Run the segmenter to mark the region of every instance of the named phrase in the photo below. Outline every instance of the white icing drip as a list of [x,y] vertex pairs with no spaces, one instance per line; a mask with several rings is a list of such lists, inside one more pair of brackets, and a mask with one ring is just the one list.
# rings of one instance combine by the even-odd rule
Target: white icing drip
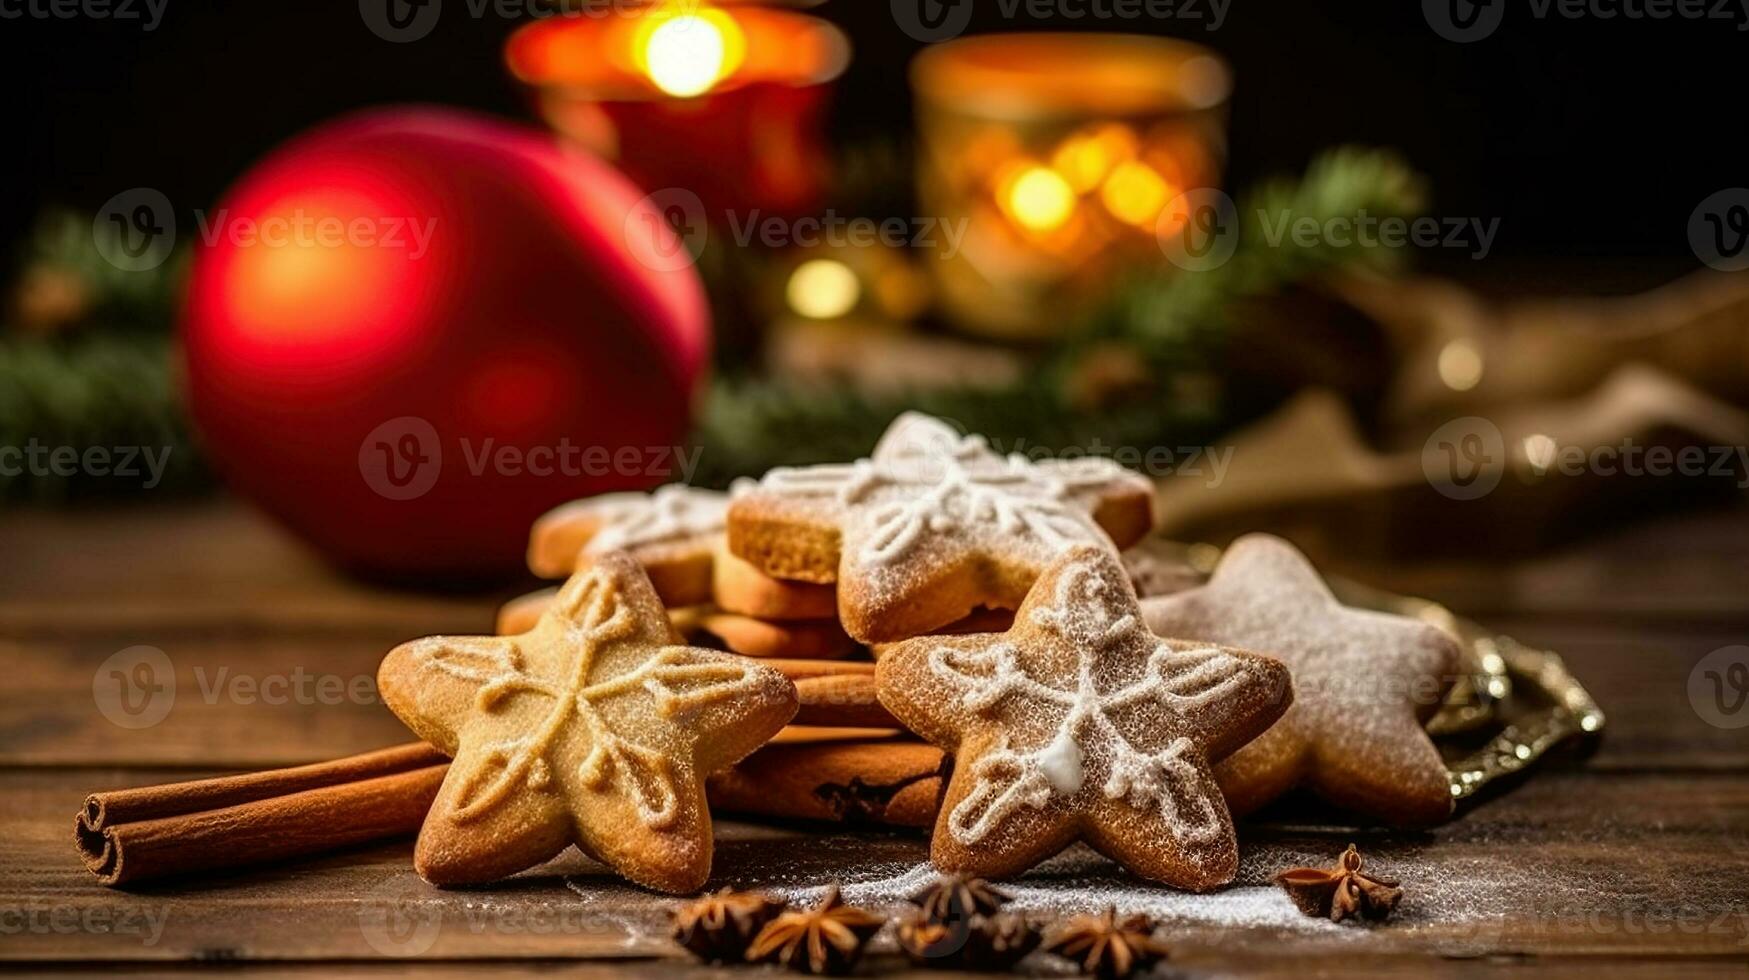
[[850,463],[773,470],[760,482],[760,489],[782,496],[829,499],[843,507],[866,507],[860,519],[867,528],[854,559],[861,564],[884,566],[903,558],[927,536],[973,530],[1028,538],[1055,553],[1077,543],[1109,544],[1103,533],[1071,496],[1137,477],[1108,460],[1084,459],[1036,464],[1020,455],[999,456],[981,436],[962,436],[939,420],[912,412],[895,421],[870,458]]
[[596,554],[653,544],[668,543],[720,532],[724,529],[728,496],[719,492],[699,489],[679,484],[669,484],[648,495],[633,495],[629,498],[615,495],[600,502],[601,525],[584,548],[585,553]]
[[[1083,790],[1090,767],[1106,769],[1098,791],[1108,799],[1123,800],[1139,808],[1157,808],[1169,829],[1181,840],[1202,841],[1224,833],[1223,812],[1211,798],[1211,781],[1197,772],[1192,741],[1181,736],[1152,754],[1136,748],[1111,719],[1112,712],[1140,702],[1152,702],[1178,711],[1202,708],[1225,699],[1247,685],[1247,675],[1238,659],[1216,647],[1178,650],[1149,633],[1134,611],[1112,601],[1106,578],[1090,560],[1063,569],[1051,605],[1035,608],[1032,621],[1064,638],[1077,652],[1077,675],[1073,691],[1055,687],[1030,676],[1020,662],[1020,653],[1011,643],[998,643],[977,652],[937,646],[927,656],[932,673],[965,689],[959,702],[968,711],[986,715],[1011,698],[1023,703],[1027,711],[1058,709],[1063,715],[1046,745],[1016,750],[1006,737],[971,766],[972,790],[949,814],[949,830],[962,844],[976,844],[1021,807],[1044,808],[1052,799],[1072,797]],[[1100,663],[1114,648],[1142,645],[1151,647],[1143,677],[1115,690],[1100,690]]]
[[633,635],[637,625],[620,592],[626,583],[599,566],[567,584],[549,615],[563,616],[578,654],[549,675],[531,673],[515,638],[436,638],[415,649],[415,664],[477,684],[476,705],[483,712],[497,712],[518,695],[535,695],[551,701],[551,707],[527,734],[488,743],[477,769],[466,775],[451,821],[469,822],[508,798],[520,784],[538,792],[552,787],[552,771],[547,756],[573,717],[590,733],[590,750],[575,770],[584,786],[597,791],[611,784],[614,774],[646,827],[659,830],[673,824],[681,809],[670,760],[662,751],[633,741],[616,731],[599,709],[601,702],[639,692],[651,698],[657,713],[665,717],[715,701],[755,692],[760,684],[757,667],[687,647],[658,647],[634,669],[594,683],[589,682],[602,647]]
[[1083,754],[1076,740],[1065,730],[1061,730],[1051,744],[1038,752],[1036,758],[1040,770],[1055,793],[1060,796],[1069,796],[1079,791],[1084,779]]

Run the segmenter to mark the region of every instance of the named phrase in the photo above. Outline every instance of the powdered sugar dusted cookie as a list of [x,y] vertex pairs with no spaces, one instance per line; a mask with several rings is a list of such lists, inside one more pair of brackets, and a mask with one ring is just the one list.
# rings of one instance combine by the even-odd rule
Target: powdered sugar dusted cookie
[[671,605],[692,605],[711,601],[712,548],[723,531],[728,494],[671,483],[651,493],[613,493],[569,502],[540,517],[532,528],[527,564],[534,573],[546,578],[566,578],[591,556],[614,550],[628,551],[643,564],[663,601]]
[[1151,487],[1145,479],[1105,459],[1041,460],[995,454],[981,436],[963,436],[942,421],[910,412],[893,422],[870,458],[847,464],[775,469],[730,505],[728,535],[729,549],[770,576],[838,585],[840,617],[851,636],[868,643],[917,636],[963,617],[978,605],[1015,607],[1050,561],[1075,545],[1126,546],[1151,527]]
[[1235,813],[1248,813],[1302,784],[1344,809],[1394,825],[1425,826],[1447,820],[1453,808],[1446,769],[1423,724],[1440,706],[1455,677],[1461,654],[1456,641],[1436,627],[1410,618],[1341,606],[1304,555],[1284,540],[1266,535],[1251,535],[1230,546],[1207,585],[1183,593],[1142,601],[1148,625],[1160,635],[1247,646],[1281,657],[1293,671],[1296,699],[1292,708],[1269,731],[1222,763],[1215,771]]
[[1044,572],[1007,633],[949,637],[920,637],[888,647],[876,667],[879,699],[902,723],[957,758],[932,839],[932,859],[944,871],[994,876],[1015,875],[1080,838],[1140,876],[1196,891],[1230,882],[1238,866],[1232,821],[1210,769],[1210,760],[1229,754],[1278,719],[1292,698],[1287,668],[1272,658],[1236,649],[1161,639],[1145,629],[1137,599],[1116,556],[1107,549],[1084,546],[1068,551]]
[[414,866],[427,880],[443,885],[493,881],[546,861],[572,842],[638,884],[675,893],[697,890],[708,877],[712,852],[711,821],[704,799],[703,777],[746,756],[777,732],[798,711],[796,688],[781,674],[745,658],[680,645],[659,599],[636,560],[621,551],[596,556],[565,584],[532,631],[512,637],[433,637],[405,643],[387,655],[378,673],[385,702],[413,731],[455,758],[417,840]]

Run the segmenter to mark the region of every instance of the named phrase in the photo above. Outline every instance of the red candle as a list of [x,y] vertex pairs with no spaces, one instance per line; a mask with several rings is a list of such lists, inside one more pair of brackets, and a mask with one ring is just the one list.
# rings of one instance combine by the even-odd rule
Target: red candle
[[530,23],[511,36],[505,56],[512,74],[532,88],[539,113],[556,131],[615,161],[650,192],[678,186],[696,193],[713,215],[729,208],[794,213],[807,211],[820,199],[827,168],[821,123],[832,83],[848,63],[849,45],[842,32],[824,21],[785,10],[751,6],[714,7],[689,4],[653,4],[594,16],[554,17]]

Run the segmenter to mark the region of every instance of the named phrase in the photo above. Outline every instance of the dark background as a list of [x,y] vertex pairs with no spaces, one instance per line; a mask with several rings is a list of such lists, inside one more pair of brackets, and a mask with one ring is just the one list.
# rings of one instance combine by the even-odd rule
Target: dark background
[[[1696,203],[1720,188],[1749,184],[1742,156],[1748,35],[1728,21],[1535,20],[1517,0],[1494,36],[1463,46],[1444,40],[1429,27],[1416,0],[1233,0],[1221,29],[1207,32],[1202,21],[1005,21],[995,0],[976,0],[971,30],[1102,29],[1173,34],[1209,44],[1230,59],[1236,71],[1229,184],[1240,187],[1261,174],[1300,167],[1319,148],[1350,141],[1397,146],[1431,179],[1436,214],[1502,219],[1496,255],[1506,259],[1633,259],[1660,275],[1695,266],[1684,228]],[[405,45],[387,43],[366,29],[354,0],[273,3],[260,0],[169,0],[163,23],[149,34],[133,21],[0,18],[0,54],[12,147],[3,162],[7,188],[0,227],[13,242],[43,204],[64,204],[90,211],[121,190],[144,185],[162,189],[182,212],[206,206],[259,154],[307,126],[354,107],[408,100],[444,103],[527,117],[525,102],[501,66],[500,48],[514,21],[471,17],[466,0],[445,0],[444,15],[430,37]],[[852,68],[839,87],[833,135],[846,143],[881,134],[908,136],[911,110],[904,66],[920,45],[896,28],[886,0],[833,0],[816,11],[846,28],[856,49]],[[0,0],[11,12],[34,0]]]

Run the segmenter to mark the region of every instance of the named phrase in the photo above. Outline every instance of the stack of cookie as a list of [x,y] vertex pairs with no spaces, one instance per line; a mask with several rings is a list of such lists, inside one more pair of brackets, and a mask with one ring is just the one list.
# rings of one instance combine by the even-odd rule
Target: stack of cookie
[[[931,858],[944,871],[1007,877],[1081,839],[1138,875],[1196,891],[1231,881],[1238,864],[1233,817],[1303,786],[1371,822],[1425,826],[1452,812],[1444,765],[1424,729],[1454,679],[1459,654],[1453,638],[1422,621],[1341,607],[1303,556],[1282,540],[1257,535],[1234,544],[1207,580],[1150,543],[1152,486],[1105,458],[1035,460],[1003,454],[929,416],[906,414],[895,422],[866,460],[774,471],[723,494],[678,486],[576,501],[545,516],[532,532],[530,567],[567,583],[511,602],[500,614],[500,638],[434,638],[393,653],[382,674],[392,707],[434,745],[463,754],[421,838],[422,872],[469,881],[511,859],[491,831],[465,829],[483,807],[526,796],[501,834],[531,843],[515,860],[574,841],[642,883],[684,891],[709,871],[709,807],[736,812],[934,827]],[[588,804],[621,814],[618,835],[599,836],[575,809]]]

